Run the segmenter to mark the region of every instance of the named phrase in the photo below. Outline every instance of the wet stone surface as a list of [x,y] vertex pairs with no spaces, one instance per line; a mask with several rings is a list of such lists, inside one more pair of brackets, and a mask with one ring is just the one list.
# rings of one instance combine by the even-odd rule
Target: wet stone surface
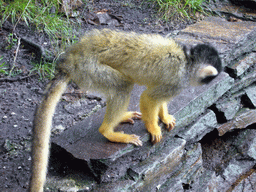
[[[134,125],[126,124],[120,124],[116,130],[139,135],[143,142],[143,147],[136,147],[132,145],[111,143],[97,131],[104,117],[105,107],[105,102],[96,95],[84,95],[80,97],[68,96],[71,91],[67,90],[57,108],[54,119],[49,170],[45,191],[163,191],[255,191],[256,177],[255,163],[256,159],[255,85],[256,77],[255,67],[256,31],[255,14],[247,8],[242,6],[230,5],[228,1],[217,1],[210,6],[220,17],[209,17],[185,28],[191,22],[168,26],[162,25],[153,18],[154,9],[139,6],[137,1],[129,1],[131,6],[125,6],[124,2],[108,1],[98,1],[96,8],[100,10],[106,8],[111,10],[114,16],[110,16],[120,25],[116,28],[109,17],[98,16],[93,13],[82,15],[91,23],[82,23],[80,34],[89,29],[107,27],[100,24],[101,22],[112,28],[121,30],[151,33],[169,34],[174,28],[180,30],[170,35],[177,41],[188,46],[192,46],[198,43],[210,43],[215,46],[220,53],[225,69],[215,80],[206,86],[186,89],[169,103],[169,112],[174,115],[177,120],[177,124],[174,130],[167,132],[162,124],[163,129],[163,141],[153,146],[142,121],[136,120]],[[0,181],[0,191],[27,191],[30,174],[30,167],[31,133],[34,111],[41,98],[46,82],[38,82],[37,78],[24,73],[21,79],[12,79],[4,80],[0,78],[0,95],[1,101],[0,120]],[[5,39],[13,27],[7,23],[2,28],[0,37],[2,41],[0,53],[5,56],[2,61],[11,64],[13,60],[14,47],[8,52],[3,47]],[[136,85],[133,91],[129,108],[131,110],[139,110],[139,96],[145,88]],[[23,24],[18,24],[17,29],[23,29],[16,33],[23,37],[24,50],[31,50],[25,46],[26,40],[30,41],[35,32],[28,29]],[[28,54],[23,54],[18,59],[17,66],[24,66],[27,70],[31,69],[30,62],[37,59]],[[42,45],[43,49],[52,51],[50,44],[44,44],[48,37],[39,35],[32,40]],[[123,15],[122,21],[114,15]],[[95,5],[89,4],[91,10],[95,9]],[[99,23],[96,27],[95,22]]]

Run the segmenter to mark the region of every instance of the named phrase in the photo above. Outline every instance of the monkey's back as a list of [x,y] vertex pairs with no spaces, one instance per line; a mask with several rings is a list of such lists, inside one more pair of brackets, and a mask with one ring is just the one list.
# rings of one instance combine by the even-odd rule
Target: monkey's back
[[[180,46],[172,39],[164,38],[162,36],[155,34],[139,34],[132,32],[125,32],[115,31],[107,29],[101,30],[93,30],[89,32],[82,38],[80,42],[72,46],[66,53],[66,58],[71,58],[68,65],[74,65],[80,71],[86,66],[96,62],[100,65],[106,65],[121,72],[122,74],[136,83],[149,86],[172,83],[176,83],[181,79],[184,74],[185,69],[186,59],[184,52]],[[69,68],[68,71],[73,70],[72,67],[60,64],[59,68]]]

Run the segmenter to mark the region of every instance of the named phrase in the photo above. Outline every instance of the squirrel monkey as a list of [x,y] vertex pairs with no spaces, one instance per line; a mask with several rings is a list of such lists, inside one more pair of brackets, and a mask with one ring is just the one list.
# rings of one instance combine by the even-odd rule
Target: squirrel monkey
[[[114,129],[120,122],[127,122],[134,123],[133,118],[138,119],[142,118],[148,131],[151,135],[153,143],[159,142],[162,138],[161,129],[158,124],[158,116],[169,131],[173,129],[175,125],[175,118],[168,114],[167,103],[170,99],[179,93],[187,84],[198,85],[208,82],[220,73],[221,69],[221,61],[217,52],[214,48],[207,44],[200,44],[192,48],[188,54],[186,48],[178,44],[172,39],[165,38],[156,34],[138,34],[131,32],[120,32],[107,29],[101,30],[93,30],[87,33],[80,41],[69,48],[60,58],[57,63],[57,67],[59,72],[47,87],[46,92],[40,105],[37,110],[34,122],[32,156],[32,175],[30,185],[30,192],[42,192],[46,176],[49,151],[50,130],[52,122],[52,118],[57,104],[69,81],[74,81],[80,88],[94,90],[103,93],[107,99],[107,107],[104,119],[102,124],[99,128],[99,132],[105,136],[108,140],[113,142],[130,143],[139,146],[143,145],[140,139],[136,134],[131,135],[120,132],[115,132]],[[131,91],[135,83],[148,87],[142,94],[140,100],[140,105],[141,113],[133,111],[127,111]]]

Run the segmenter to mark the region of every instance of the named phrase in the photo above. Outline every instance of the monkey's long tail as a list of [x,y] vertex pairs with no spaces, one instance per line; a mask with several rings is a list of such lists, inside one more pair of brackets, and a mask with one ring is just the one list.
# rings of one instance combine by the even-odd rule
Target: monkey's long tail
[[43,192],[43,188],[46,178],[48,162],[49,150],[50,139],[52,119],[56,106],[62,94],[65,90],[70,79],[64,74],[60,74],[49,83],[47,87],[46,92],[41,103],[38,108],[35,116],[33,133],[32,152],[32,174],[30,182],[30,192]]

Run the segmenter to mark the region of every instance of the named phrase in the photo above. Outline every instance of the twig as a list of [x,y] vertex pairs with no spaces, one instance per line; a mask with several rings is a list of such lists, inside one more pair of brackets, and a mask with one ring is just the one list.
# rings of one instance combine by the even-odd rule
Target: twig
[[20,45],[20,38],[18,38],[18,44],[15,55],[13,65],[9,73],[9,77],[10,76],[13,70],[16,65],[16,63],[15,65],[16,61],[19,49]]
[[29,75],[22,77],[8,78],[10,77],[6,78],[0,78],[0,82],[14,82],[24,80],[31,77],[38,75],[36,74],[32,74],[30,75]]

